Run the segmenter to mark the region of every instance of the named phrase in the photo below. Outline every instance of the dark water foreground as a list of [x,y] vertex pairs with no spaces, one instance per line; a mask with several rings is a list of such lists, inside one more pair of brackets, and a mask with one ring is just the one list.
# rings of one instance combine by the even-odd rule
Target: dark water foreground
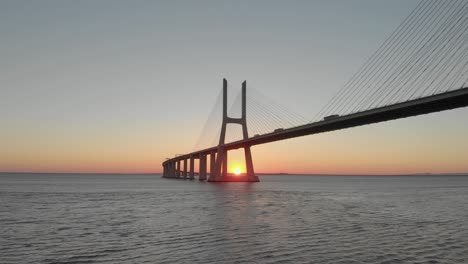
[[260,183],[253,184],[237,183],[212,184],[179,180],[162,179],[158,176],[140,175],[0,175],[0,263],[468,263],[468,177],[452,176],[374,177],[326,176],[322,177],[286,176],[263,176]]

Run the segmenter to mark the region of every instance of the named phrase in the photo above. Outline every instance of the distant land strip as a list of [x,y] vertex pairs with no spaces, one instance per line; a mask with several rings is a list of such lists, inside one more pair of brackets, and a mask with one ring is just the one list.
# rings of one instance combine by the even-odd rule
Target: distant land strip
[[[421,173],[399,174],[332,174],[300,173],[289,173],[281,172],[279,173],[256,173],[256,175],[263,176],[280,176],[284,175],[295,176],[468,176],[468,172],[460,173]],[[61,174],[68,175],[110,175],[108,176],[117,175],[162,175],[158,172],[152,173],[111,173],[113,172],[106,173],[98,172],[100,173],[88,172],[0,172],[0,175],[10,174],[39,174],[37,175],[46,174],[52,174],[57,175]]]

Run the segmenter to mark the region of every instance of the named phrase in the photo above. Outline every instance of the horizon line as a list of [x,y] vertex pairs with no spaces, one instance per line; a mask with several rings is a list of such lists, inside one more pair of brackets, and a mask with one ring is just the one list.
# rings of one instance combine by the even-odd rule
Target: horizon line
[[[440,176],[444,175],[453,176],[468,176],[468,172],[437,173],[431,173],[427,172],[421,173],[411,173],[389,174],[358,174],[322,173],[324,174],[316,173],[294,173],[278,172],[274,173],[268,172],[260,172],[255,175],[264,176],[269,176],[280,175],[284,176],[288,175],[293,176]],[[71,174],[80,175],[142,175],[162,175],[162,172],[144,172],[140,173],[120,172],[36,172],[28,171],[18,172],[0,171],[0,174],[66,174],[73,175]]]

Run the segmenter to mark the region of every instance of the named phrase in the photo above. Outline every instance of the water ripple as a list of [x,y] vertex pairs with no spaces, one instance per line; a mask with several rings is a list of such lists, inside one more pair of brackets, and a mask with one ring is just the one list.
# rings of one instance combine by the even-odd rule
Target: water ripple
[[434,177],[381,177],[264,177],[262,183],[253,185],[237,184],[200,184],[195,181],[168,181],[155,176],[64,176],[24,175],[32,179],[29,185],[27,179],[18,179],[12,176],[0,176],[0,263],[267,263],[468,263],[468,177],[449,177],[442,179]]

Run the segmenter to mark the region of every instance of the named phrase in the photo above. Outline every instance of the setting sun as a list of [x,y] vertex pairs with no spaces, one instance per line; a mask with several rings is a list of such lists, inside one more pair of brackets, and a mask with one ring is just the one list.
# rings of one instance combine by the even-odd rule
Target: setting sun
[[233,171],[235,175],[240,175],[241,173],[241,169],[238,167],[236,167],[236,169],[235,167]]

